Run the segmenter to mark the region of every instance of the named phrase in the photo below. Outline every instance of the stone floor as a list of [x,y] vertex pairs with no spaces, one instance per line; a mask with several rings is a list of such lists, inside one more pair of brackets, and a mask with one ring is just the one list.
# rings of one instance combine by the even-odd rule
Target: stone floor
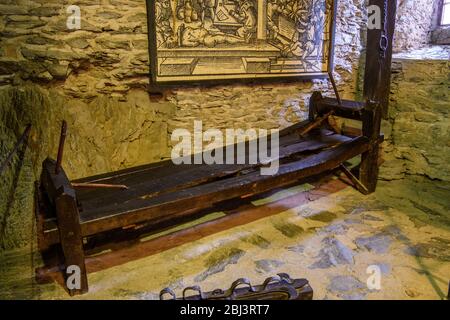
[[[369,196],[363,196],[350,187],[343,187],[322,197],[304,197],[305,194],[314,195],[315,185],[305,184],[284,189],[264,198],[251,202],[252,210],[267,212],[277,207],[279,213],[219,232],[210,234],[163,251],[98,271],[89,273],[90,292],[75,299],[157,299],[159,291],[165,287],[171,287],[178,295],[185,286],[198,285],[205,291],[221,288],[226,289],[236,278],[247,277],[255,284],[261,283],[265,278],[280,272],[285,272],[296,278],[306,277],[314,288],[314,299],[443,299],[447,294],[450,277],[450,184],[418,178],[409,178],[404,180],[390,181],[380,181],[377,192]],[[4,253],[0,257],[0,298],[66,299],[70,298],[58,283],[38,284],[33,280],[33,268],[39,265],[39,255],[35,252],[32,259],[27,252],[35,250],[29,249]],[[367,283],[372,271],[374,265],[381,273],[379,290],[373,288],[369,289]]]

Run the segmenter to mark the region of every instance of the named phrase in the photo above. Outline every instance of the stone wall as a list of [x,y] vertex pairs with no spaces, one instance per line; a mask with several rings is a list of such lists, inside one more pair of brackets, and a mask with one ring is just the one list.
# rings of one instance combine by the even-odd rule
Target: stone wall
[[440,13],[441,13],[439,5],[439,1],[435,1],[435,6],[434,4],[435,10],[434,17],[432,25],[432,29],[433,29],[431,33],[430,40],[432,44],[441,45],[450,45],[450,27],[449,25],[441,26],[440,23],[441,16]]
[[384,145],[384,157],[386,162],[383,164],[380,177],[387,180],[400,179],[407,175],[423,175],[436,180],[450,181],[450,165],[448,160],[450,156],[450,120],[449,116],[450,96],[449,92],[450,80],[450,49],[434,48],[421,49],[405,54],[399,54],[394,57],[389,118],[384,122],[383,129],[387,139]]
[[430,43],[431,32],[434,28],[436,23],[436,10],[438,0],[398,0],[397,19],[394,48],[395,53],[407,50],[412,50],[420,48]]

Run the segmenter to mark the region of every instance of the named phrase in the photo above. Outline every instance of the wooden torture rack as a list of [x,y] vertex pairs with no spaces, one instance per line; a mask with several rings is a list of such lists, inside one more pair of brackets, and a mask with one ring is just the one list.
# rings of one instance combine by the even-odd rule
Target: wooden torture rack
[[[381,29],[368,30],[363,102],[340,100],[331,72],[330,77],[336,93],[336,97],[325,97],[319,92],[314,92],[310,100],[308,120],[301,122],[279,132],[279,171],[273,175],[261,175],[260,168],[267,163],[223,165],[176,165],[169,160],[86,178],[76,181],[70,181],[62,165],[63,150],[66,125],[62,127],[60,147],[56,161],[49,158],[43,162],[42,174],[36,196],[39,239],[39,248],[44,253],[56,246],[61,249],[63,259],[61,263],[64,272],[68,266],[79,266],[81,274],[81,287],[69,290],[70,295],[88,292],[84,245],[87,238],[143,223],[157,225],[163,223],[170,223],[182,217],[188,217],[219,202],[260,193],[339,168],[353,183],[358,190],[365,194],[374,192],[377,185],[379,148],[384,136],[380,133],[381,118],[387,111],[391,69],[392,43],[395,21],[396,1],[370,0],[370,4],[380,6],[385,14]],[[336,132],[327,121],[331,115],[361,121],[362,130]],[[343,163],[357,156],[362,156],[358,172],[348,170]]]

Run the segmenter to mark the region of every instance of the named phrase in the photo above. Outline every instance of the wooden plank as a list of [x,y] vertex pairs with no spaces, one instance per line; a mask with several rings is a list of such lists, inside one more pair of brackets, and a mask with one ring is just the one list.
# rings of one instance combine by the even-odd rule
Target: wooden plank
[[369,193],[373,193],[376,189],[378,179],[379,167],[378,163],[379,153],[379,135],[381,123],[381,106],[377,103],[369,102],[363,114],[363,135],[368,138],[370,147],[368,151],[362,154],[361,159],[359,178],[361,182],[367,189]]
[[[149,240],[136,242],[137,234],[133,235],[129,238],[122,239],[120,243],[116,242],[119,237],[110,238],[111,242],[96,244],[95,249],[90,252],[85,247],[85,262],[88,273],[97,272],[135,260],[150,256],[193,241],[195,241],[220,232],[278,214],[289,208],[293,208],[310,201],[313,201],[344,189],[349,185],[338,179],[333,179],[331,175],[307,178],[301,182],[306,183],[310,183],[314,185],[314,189],[289,196],[280,200],[257,207],[239,202],[239,206],[232,209],[222,209],[228,213],[224,217],[202,223],[198,225],[166,234]],[[39,269],[41,274],[45,276],[46,279],[59,276],[59,270],[50,264]],[[99,256],[98,253],[103,251],[107,251]],[[221,210],[222,208],[218,206],[217,210]],[[91,258],[89,254],[95,254]]]
[[[101,182],[108,183],[127,184],[125,179],[120,180],[121,177],[129,177],[133,174],[143,175],[148,173],[152,176],[159,173],[163,174],[161,170],[171,171],[172,170],[183,170],[191,165],[174,165],[171,159],[161,161],[157,162],[120,170],[113,172],[106,173],[83,178],[74,180],[74,182],[81,183],[90,183]],[[309,121],[307,120],[293,125],[284,129],[280,130],[279,134],[280,138],[280,146],[289,144],[298,140],[298,135],[293,134],[298,130],[308,125]],[[169,167],[169,170],[164,168]]]
[[[144,197],[148,199],[164,193],[173,192],[198,185],[208,183],[218,179],[228,178],[236,175],[245,170],[255,170],[262,165],[258,164],[228,165],[191,165],[181,171],[177,170],[173,175],[169,171],[165,176],[151,177],[145,176],[140,178],[141,182],[128,187],[128,190],[115,190],[111,189],[103,190],[93,190],[90,194],[86,192],[82,193],[77,192],[78,200],[82,205],[83,211],[87,211],[95,209],[106,204],[122,202],[128,201],[134,198]],[[291,156],[305,152],[316,151],[328,147],[337,145],[350,139],[343,136],[335,135],[324,135],[312,136],[313,139],[300,142],[283,147],[279,150],[279,159],[282,160]]]
[[43,162],[43,167],[41,175],[41,186],[45,191],[51,204],[54,205],[56,197],[59,195],[59,190],[63,187],[67,193],[74,197],[75,197],[75,190],[70,186],[70,182],[64,170],[60,170],[58,174],[55,173],[56,161],[52,159],[48,158]]
[[370,139],[370,149],[362,155],[362,159],[360,169],[360,179],[370,192],[374,192],[376,188],[378,176],[378,163],[379,149],[378,138],[380,134],[381,121],[382,115],[387,116],[390,88],[391,65],[392,55],[392,44],[395,26],[397,0],[370,0],[368,5],[378,5],[382,10],[382,16],[383,24],[381,29],[369,29],[368,34],[364,86],[364,96],[367,103],[366,107],[363,113],[363,134]]
[[[186,164],[176,165],[170,160],[166,161],[163,161],[160,165],[154,164],[147,166],[110,173],[74,181],[74,183],[95,183],[122,184],[128,186],[131,191],[142,187],[142,182],[147,181],[161,179],[167,179],[167,177],[174,176],[185,173],[188,171],[198,170],[199,165],[194,165]],[[98,190],[77,190],[77,197],[84,200],[95,199],[103,196],[104,190],[96,189]],[[280,147],[298,142],[299,138],[294,132],[289,132],[280,137]],[[249,142],[242,143],[248,153],[249,147],[248,149]],[[193,159],[196,155],[189,156],[191,163],[194,163]],[[123,192],[117,194],[119,197],[123,195]],[[223,150],[224,158],[226,153],[224,147]],[[235,151],[236,152],[237,145],[234,145]],[[191,174],[195,177],[195,172]],[[221,166],[222,170],[225,166]]]
[[[49,227],[45,225],[45,219],[46,209],[43,205],[42,192],[41,194],[40,189],[39,182],[35,182],[34,208],[36,225],[36,229],[38,238],[38,248],[42,251],[47,249],[46,237],[44,235],[45,229]],[[59,243],[59,236],[58,239]]]
[[[395,25],[397,4],[397,0],[369,0],[369,5],[375,5],[381,8],[382,18],[384,21],[384,9],[386,4],[386,24],[380,29],[368,29],[367,36],[366,58],[364,84],[364,96],[366,101],[375,101],[380,102],[383,116],[386,117],[387,115],[389,100],[391,75],[392,47]],[[385,52],[381,51],[381,46],[386,47]]]
[[[79,288],[68,289],[70,295],[82,294],[88,291],[87,277],[84,259],[84,255],[81,229],[78,209],[75,192],[70,183],[63,169],[55,170],[57,165],[56,161],[48,158],[43,163],[43,170],[41,176],[41,187],[47,195],[48,205],[55,208],[57,221],[57,232],[50,237],[56,239],[61,243],[62,251],[64,256],[65,270],[70,266],[78,266],[80,273],[79,284]],[[47,242],[47,231],[45,230],[40,242],[41,249]],[[39,206],[43,205],[42,199],[37,202]]]
[[75,266],[79,268],[79,288],[68,288],[70,295],[82,294],[88,291],[88,287],[87,276],[84,258],[83,244],[78,211],[76,201],[74,197],[69,194],[63,192],[63,193],[56,198],[55,203],[58,221],[58,227],[60,240],[64,257],[65,268],[66,272],[64,276],[68,276],[67,271],[69,267]]
[[162,221],[170,219],[176,216],[182,216],[210,206],[214,203],[246,194],[257,194],[292,182],[305,177],[314,175],[337,167],[343,162],[366,151],[368,147],[368,138],[360,137],[344,143],[339,146],[308,157],[303,160],[281,165],[278,174],[271,176],[260,176],[259,172],[199,186],[174,193],[166,194],[147,200],[133,200],[126,203],[122,203],[98,210],[89,212],[85,212],[81,215],[82,231],[84,236],[101,232],[143,221]]
[[309,119],[295,124],[289,127],[285,128],[279,131],[281,132],[279,133],[280,137],[283,137],[289,135],[294,132],[296,132],[299,130],[300,130],[308,125],[309,125],[310,121]]
[[[247,194],[256,194],[291,183],[300,179],[314,175],[336,168],[343,162],[368,150],[368,139],[364,137],[358,137],[342,144],[337,147],[322,152],[318,155],[311,155],[302,160],[282,165],[278,173],[272,176],[260,176],[259,172],[198,186],[173,193],[165,194],[155,198],[148,199],[132,200],[128,202],[115,204],[93,211],[81,213],[81,227],[83,236],[91,235],[144,221],[153,221],[157,223],[188,215],[211,206],[214,203]],[[58,229],[47,230],[47,239],[56,239],[54,234]]]
[[331,111],[334,111],[334,115],[345,118],[357,120],[362,121],[362,112],[366,103],[348,100],[342,100],[340,105],[336,98],[323,97],[319,92],[317,94],[315,93],[314,99],[311,99],[311,104],[316,116],[322,116],[326,114]]

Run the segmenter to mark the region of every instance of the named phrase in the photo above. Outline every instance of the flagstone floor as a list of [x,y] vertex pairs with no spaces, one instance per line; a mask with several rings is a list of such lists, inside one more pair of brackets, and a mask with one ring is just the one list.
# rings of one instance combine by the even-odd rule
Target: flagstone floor
[[[305,184],[284,189],[265,198],[253,201],[251,207],[264,213],[277,206],[279,213],[216,233],[210,233],[169,249],[88,274],[90,289],[89,293],[73,299],[158,299],[159,290],[169,286],[179,295],[185,286],[199,285],[205,292],[218,288],[227,289],[233,281],[240,277],[248,278],[255,284],[260,284],[268,277],[280,272],[288,273],[295,278],[307,278],[314,290],[314,299],[444,299],[447,294],[450,277],[450,185],[420,178],[411,178],[397,181],[380,181],[376,194],[365,197],[349,186],[310,201],[297,201],[303,194],[313,194],[315,186]],[[37,284],[33,278],[34,269],[40,262],[38,253],[34,252],[33,257],[28,254],[25,250],[3,253],[0,257],[0,298],[39,299],[70,299],[59,283]],[[373,287],[377,283],[376,270],[380,270],[379,289]]]

